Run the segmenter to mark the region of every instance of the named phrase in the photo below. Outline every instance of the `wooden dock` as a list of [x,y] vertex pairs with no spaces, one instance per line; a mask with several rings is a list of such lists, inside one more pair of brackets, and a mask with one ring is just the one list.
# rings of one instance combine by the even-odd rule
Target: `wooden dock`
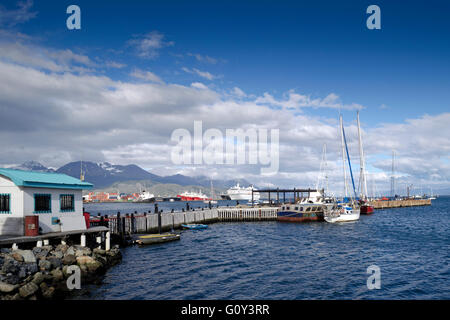
[[277,219],[277,215],[278,207],[244,208],[229,207],[224,208],[198,209],[194,211],[175,212],[155,214],[156,213],[146,214],[127,214],[123,215],[119,214],[112,216],[103,216],[91,222],[91,226],[104,226],[108,227],[112,235],[118,235],[122,236],[126,235],[144,233],[156,233],[160,231],[167,231],[176,229],[180,229],[182,224],[200,223],[207,224],[217,222],[248,221],[272,221]]

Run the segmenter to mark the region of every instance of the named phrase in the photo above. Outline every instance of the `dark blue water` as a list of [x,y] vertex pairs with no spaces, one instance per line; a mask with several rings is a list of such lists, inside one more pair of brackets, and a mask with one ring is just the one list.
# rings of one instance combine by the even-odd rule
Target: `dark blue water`
[[[432,207],[418,207],[378,210],[372,216],[362,216],[358,222],[343,224],[314,223],[302,224],[270,222],[216,223],[201,231],[182,231],[181,241],[145,247],[130,247],[123,249],[123,262],[108,271],[101,286],[91,287],[91,291],[81,298],[97,299],[289,299],[450,299],[450,279],[449,258],[450,238],[449,231],[450,197],[441,197],[434,201]],[[378,265],[381,271],[381,289],[369,290],[366,284],[368,276],[367,267],[371,265]]]

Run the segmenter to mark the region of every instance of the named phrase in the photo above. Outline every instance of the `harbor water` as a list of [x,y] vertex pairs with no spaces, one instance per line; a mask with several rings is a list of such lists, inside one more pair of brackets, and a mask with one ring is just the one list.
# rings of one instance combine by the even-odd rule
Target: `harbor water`
[[[376,210],[372,216],[362,216],[358,222],[339,224],[329,224],[325,222],[305,223],[256,222],[214,223],[208,229],[195,231],[182,231],[180,241],[144,247],[133,246],[122,249],[123,262],[108,271],[101,285],[90,286],[75,298],[82,299],[272,299],[283,300],[306,299],[450,299],[450,270],[449,263],[450,235],[449,231],[450,197],[439,197],[429,206]],[[380,268],[380,289],[369,290],[367,286],[367,268],[373,264]],[[94,204],[85,206],[90,213],[105,212],[113,204]],[[122,213],[134,212],[137,204],[125,204]],[[153,204],[145,204],[152,210]]]

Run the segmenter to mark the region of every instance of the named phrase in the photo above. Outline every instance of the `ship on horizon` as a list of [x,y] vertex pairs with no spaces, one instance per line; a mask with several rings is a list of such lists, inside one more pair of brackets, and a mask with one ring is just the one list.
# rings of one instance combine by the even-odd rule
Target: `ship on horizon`
[[[253,201],[251,200],[258,202],[260,199],[260,193],[251,185],[248,187],[241,187],[238,182],[236,185],[232,187],[227,190],[226,194],[221,195],[222,199],[229,200],[240,200]],[[252,197],[252,189],[253,191],[253,200]]]
[[181,199],[181,201],[200,201],[213,200],[204,194],[201,191],[197,192],[187,191],[177,195],[177,197]]

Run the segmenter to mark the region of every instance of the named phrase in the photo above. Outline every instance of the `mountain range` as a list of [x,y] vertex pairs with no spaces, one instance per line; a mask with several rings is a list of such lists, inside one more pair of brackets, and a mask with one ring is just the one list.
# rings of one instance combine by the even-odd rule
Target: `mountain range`
[[[16,169],[45,172],[53,172],[66,174],[79,179],[81,172],[81,165],[85,180],[86,181],[94,184],[94,189],[104,189],[122,184],[135,185],[144,182],[145,186],[166,184],[184,186],[197,186],[205,188],[210,188],[210,178],[203,176],[192,177],[179,174],[168,176],[160,176],[152,173],[134,164],[126,165],[116,165],[106,162],[94,163],[96,162],[82,161],[70,162],[57,169],[49,168],[36,161],[27,161],[20,165],[12,168]],[[236,184],[237,182],[246,187],[251,183],[242,179],[234,180],[213,180],[214,189],[227,189]]]

